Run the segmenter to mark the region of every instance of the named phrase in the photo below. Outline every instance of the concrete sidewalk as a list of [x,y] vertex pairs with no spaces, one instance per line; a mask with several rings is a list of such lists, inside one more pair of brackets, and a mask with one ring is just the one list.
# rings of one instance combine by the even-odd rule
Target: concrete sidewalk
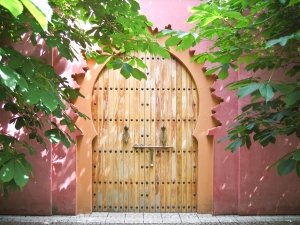
[[227,216],[214,216],[207,214],[185,213],[108,213],[103,212],[99,213],[95,213],[73,216],[0,216],[0,225],[25,225],[23,224],[43,225],[47,224],[52,225],[81,225],[85,224],[89,225],[104,224],[171,224],[205,224],[224,225],[228,224],[233,225],[233,224],[262,225],[300,225],[300,216],[237,216],[233,215]]

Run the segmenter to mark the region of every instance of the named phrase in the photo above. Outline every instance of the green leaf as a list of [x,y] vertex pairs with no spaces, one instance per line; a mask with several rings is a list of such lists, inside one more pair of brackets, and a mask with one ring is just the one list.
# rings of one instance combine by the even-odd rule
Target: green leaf
[[296,161],[291,159],[282,159],[282,161],[281,159],[277,165],[277,171],[280,176],[282,176],[288,174],[294,170],[296,165]]
[[13,158],[13,154],[4,148],[4,150],[3,148],[0,152],[0,167],[11,159]]
[[266,102],[270,101],[273,97],[275,93],[274,93],[273,89],[269,83],[266,83],[262,84],[259,88],[259,90],[263,98],[264,97],[266,101]]
[[112,62],[112,67],[114,70],[119,69],[123,66],[123,62],[119,59],[116,60]]
[[59,143],[61,139],[60,140],[60,135],[58,130],[57,128],[53,128],[55,129],[51,129],[44,132],[46,133],[44,133],[46,137],[50,140],[50,142],[54,144]]
[[164,48],[160,46],[156,49],[156,51],[155,52],[159,55],[167,59],[171,58],[170,57],[170,53]]
[[9,10],[12,15],[17,18],[22,12],[23,10],[23,6],[19,0],[0,0],[0,5],[1,5],[8,10]]
[[45,131],[45,136],[47,136],[51,143],[56,144],[60,142],[61,142],[68,148],[70,148],[71,144],[70,140],[69,140],[63,132],[57,128],[55,128]]
[[15,162],[13,159],[11,160],[7,163],[3,165],[0,171],[0,180],[3,182],[8,182],[12,180],[14,176]]
[[202,19],[199,23],[202,27],[205,27],[206,26],[215,20],[221,17],[217,16],[212,16],[210,17],[206,17]]
[[297,32],[293,34],[281,37],[277,39],[275,39],[269,40],[266,44],[266,48],[268,48],[272,47],[277,44],[280,44],[281,46],[285,46],[287,42],[291,39],[294,39],[299,40],[300,38],[300,31]]
[[17,185],[21,188],[22,188],[27,184],[29,180],[29,176],[30,172],[26,167],[25,164],[24,166],[20,160],[16,160],[15,163],[14,179]]
[[291,106],[298,102],[300,99],[300,91],[297,91],[293,92],[287,95],[286,99],[285,100],[287,107]]
[[181,39],[176,36],[171,36],[173,37],[168,38],[165,43],[167,47],[168,46],[174,46],[178,44],[181,40]]
[[37,103],[38,103],[39,99],[40,101],[39,90],[32,86],[29,86],[30,91],[29,92],[25,92],[24,95],[25,99],[26,97],[26,101],[29,105],[33,105]]
[[297,161],[300,161],[300,150],[297,150],[293,155],[293,159]]
[[133,69],[132,66],[126,63],[124,63],[121,69],[120,73],[127,79],[131,76],[131,73]]
[[7,87],[13,91],[15,90],[16,85],[19,85],[23,90],[27,90],[28,89],[28,85],[25,79],[22,77],[16,72],[10,68],[6,66],[0,65],[0,77],[2,81],[2,83],[6,85]]
[[194,46],[195,44],[195,39],[193,35],[192,34],[188,34],[186,35],[182,38],[182,39],[181,43],[177,46],[176,50],[178,51],[179,50],[185,50],[189,48]]
[[138,66],[142,68],[143,69],[147,68],[147,65],[143,62],[144,61],[138,58],[135,58],[135,60]]
[[279,0],[279,1],[283,6],[286,2],[286,0]]
[[229,74],[228,73],[229,64],[224,64],[222,67],[221,71],[219,72],[218,77],[223,80],[227,78]]
[[52,92],[45,90],[39,90],[39,93],[40,99],[43,105],[45,105],[51,112],[54,111],[57,107],[59,102],[57,98]]
[[109,57],[110,56],[102,55],[97,55],[95,59],[98,64],[103,64]]
[[300,162],[297,162],[296,169],[296,173],[299,178],[300,178]]
[[195,15],[190,16],[187,21],[189,23],[193,23],[198,21],[199,19],[200,21],[201,16],[197,14],[193,14]]
[[242,98],[250,94],[259,89],[260,85],[261,84],[254,83],[250,83],[252,84],[247,85],[244,87],[239,89],[237,93],[237,94],[239,98]]
[[248,84],[256,83],[257,81],[251,77],[252,78],[242,79],[244,80],[239,80],[239,81],[228,84],[226,87],[228,87],[229,90],[234,90],[250,85]]
[[229,144],[226,148],[226,150],[232,150],[230,151],[234,152],[242,145],[243,141],[240,139],[238,139]]
[[143,72],[136,68],[133,68],[131,72],[132,76],[137,79],[139,80],[143,79],[147,79],[147,77]]
[[19,130],[25,125],[25,121],[24,121],[23,117],[19,117],[16,122],[15,124],[15,128],[18,130]]
[[241,15],[242,14],[236,11],[229,11],[222,14],[222,15],[226,17],[233,18],[237,20],[245,20],[245,17]]
[[205,75],[213,75],[216,71],[220,69],[220,67],[214,67],[210,69],[205,72]]
[[38,22],[43,29],[47,31],[47,27],[48,23],[49,21],[50,23],[53,12],[52,9],[49,5],[47,0],[20,0],[28,10]]

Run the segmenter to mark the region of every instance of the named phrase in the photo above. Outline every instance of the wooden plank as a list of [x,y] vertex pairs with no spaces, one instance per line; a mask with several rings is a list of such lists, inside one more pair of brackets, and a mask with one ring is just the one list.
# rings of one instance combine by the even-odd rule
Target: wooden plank
[[134,206],[135,202],[135,194],[134,196],[135,189],[134,180],[135,182],[134,171],[135,170],[134,153],[132,147],[134,144],[134,122],[130,122],[132,111],[132,97],[134,96],[131,90],[130,91],[131,84],[132,83],[130,83],[132,79],[127,79],[126,78],[124,87],[125,95],[125,125],[129,126],[128,132],[129,136],[130,136],[128,144],[124,145],[124,153],[123,151],[124,159],[124,176],[123,181],[124,193],[126,193],[124,204],[123,208],[126,212],[135,210]]
[[182,106],[181,104],[182,110],[180,123],[181,123],[182,130],[181,134],[182,138],[182,147],[181,145],[182,153],[182,184],[183,190],[182,203],[183,207],[182,212],[187,212],[187,164],[187,152],[186,133],[186,123],[182,121],[187,118],[186,117],[186,110],[187,112],[186,105],[186,100],[187,102],[186,95],[186,89],[185,91],[186,83],[186,77],[184,72],[184,68],[178,63],[182,72],[182,78],[181,89],[182,97],[181,95],[182,102]]
[[126,123],[125,118],[125,107],[126,109],[125,100],[125,89],[124,91],[125,83],[125,79],[118,71],[118,74],[116,74],[117,80],[115,83],[115,91],[118,97],[117,106],[117,122],[118,138],[117,142],[116,151],[115,152],[118,159],[117,161],[118,173],[118,179],[117,183],[118,189],[118,211],[120,212],[124,210],[124,150],[127,146],[128,145],[124,145],[123,137],[125,124]]
[[[164,124],[162,120],[164,119],[163,116],[163,106],[164,98],[162,90],[162,85],[164,77],[163,70],[162,72],[163,63],[162,61],[158,61],[155,68],[155,66],[153,66],[155,79],[155,88],[154,86],[156,98],[155,104],[156,112],[156,122],[155,126],[156,134],[156,145],[162,146],[160,145],[162,145],[160,135],[161,137],[161,128]],[[166,194],[167,180],[166,182],[167,177],[166,172],[167,172],[166,157],[167,153],[165,149],[159,149],[160,155],[159,159],[157,163],[158,167],[158,168],[157,172],[160,173],[156,175],[159,181],[160,203],[160,211],[162,212],[166,212],[167,205],[166,204],[167,197]]]
[[[141,58],[147,66],[145,72],[147,76],[147,80],[145,82],[144,89],[142,90],[145,94],[144,98],[145,98],[144,104],[145,110],[144,120],[145,134],[145,146],[155,145],[155,137],[152,136],[155,131],[155,123],[151,121],[152,114],[155,113],[155,107],[152,107],[151,100],[152,96],[151,95],[152,91],[151,89],[153,85],[152,82],[152,71],[153,67],[151,66],[155,64],[155,61],[146,59],[148,56],[150,59],[150,56],[146,54],[147,55],[141,55]],[[155,212],[155,153],[156,149],[150,148],[152,149],[146,149],[145,160],[146,169],[145,170],[145,212]],[[152,159],[150,158],[152,154]]]
[[[145,127],[144,123],[145,115],[145,95],[144,91],[141,91],[142,88],[145,88],[145,81],[143,80],[140,81],[136,80],[136,84],[135,95],[139,96],[139,99],[138,112],[136,116],[137,120],[138,134],[138,141],[137,143],[144,145],[145,141]],[[139,169],[140,191],[140,211],[145,212],[146,208],[145,201],[146,196],[145,189],[145,180],[146,167],[146,163],[145,159],[147,150],[143,149],[141,149],[139,155],[140,171]]]
[[173,194],[176,193],[177,187],[177,154],[175,146],[176,146],[176,123],[173,122],[173,118],[175,119],[176,118],[176,114],[175,110],[172,109],[177,107],[176,106],[176,101],[173,97],[172,92],[172,83],[177,82],[172,77],[173,67],[173,63],[174,59],[164,59],[165,63],[167,66],[166,74],[167,72],[166,82],[164,82],[165,90],[167,98],[166,97],[167,105],[167,119],[166,117],[168,139],[167,144],[173,146],[174,148],[169,150],[169,167],[170,165],[169,174],[169,178],[170,186],[168,192],[169,190],[170,206],[170,212],[177,212],[177,195]]
[[109,94],[108,89],[109,81],[108,77],[109,75],[108,70],[105,70],[105,71],[102,76],[103,76],[103,89],[104,87],[103,96],[103,128],[102,137],[101,137],[103,141],[103,157],[102,161],[103,167],[101,180],[102,186],[102,191],[103,195],[102,200],[102,209],[103,211],[107,211],[109,210],[108,203],[108,188],[109,188],[108,184],[109,172],[108,174],[109,162],[109,149],[108,151],[109,145],[108,141],[109,123],[109,116],[108,111],[109,113],[109,107],[108,103],[109,99]]
[[109,120],[108,125],[109,123],[108,141],[109,144],[108,149],[109,153],[108,154],[108,162],[109,160],[108,169],[108,178],[107,176],[108,187],[107,192],[108,208],[110,212],[114,211],[115,195],[115,191],[113,182],[115,179],[115,156],[113,152],[116,139],[116,130],[114,126],[115,103],[114,92],[113,90],[112,92],[112,87],[114,83],[114,78],[112,69],[108,71],[109,76],[109,80],[108,95],[109,96],[108,103],[109,104],[108,109]]
[[175,120],[176,126],[176,139],[177,161],[177,175],[178,179],[177,183],[178,185],[177,189],[178,189],[177,203],[179,207],[179,211],[182,212],[183,189],[183,180],[182,173],[183,175],[183,170],[182,165],[183,167],[182,154],[183,154],[182,149],[182,128],[181,124],[182,104],[182,92],[181,88],[182,82],[182,76],[181,65],[177,62],[174,59],[175,63],[175,67],[174,69],[176,72],[176,81],[172,89],[174,95],[176,100],[176,116]]
[[176,78],[177,76],[181,76],[181,73],[177,75],[176,62],[176,61],[173,57],[171,60],[171,103],[172,101],[171,108],[172,108],[171,115],[171,137],[173,137],[171,143],[172,146],[174,146],[174,152],[176,159],[175,177],[174,192],[176,197],[174,199],[175,210],[173,211],[180,212],[181,208],[181,189],[182,191],[181,184],[181,153],[179,148],[178,150],[177,141],[177,117],[176,119],[177,113],[177,102],[176,95],[177,91]]
[[[135,95],[137,93],[132,90],[136,88],[136,81],[132,76],[129,80],[128,92],[130,96],[130,110],[129,108],[130,113],[129,117],[130,123],[130,132],[131,138],[130,147],[134,146],[133,145],[138,143],[139,139],[139,126],[138,128],[139,122],[135,120],[138,119],[138,113],[139,95]],[[140,208],[140,194],[140,190],[139,171],[141,170],[139,162],[139,158],[140,152],[137,148],[137,150],[133,149],[134,153],[134,155],[132,159],[128,162],[133,164],[133,171],[130,170],[130,176],[132,176],[132,180],[136,183],[134,183],[134,188],[131,190],[129,198],[134,202],[132,204],[135,212],[139,212]],[[132,166],[128,163],[127,167],[131,167]]]
[[98,188],[97,192],[98,198],[98,211],[103,211],[103,199],[102,201],[103,195],[103,184],[102,180],[103,174],[103,150],[104,152],[103,143],[103,121],[104,123],[103,116],[103,108],[104,110],[103,99],[103,73],[99,76],[98,84],[99,88],[98,93],[98,105],[97,109],[98,115],[98,135],[97,137],[98,143],[99,165],[99,172],[97,176]]
[[[156,60],[152,60],[152,56],[147,54],[145,57],[145,62],[149,70],[147,74],[148,77],[147,80],[146,90],[148,102],[146,103],[146,107],[150,108],[149,122],[146,120],[145,128],[150,127],[149,145],[154,146],[160,146],[158,142],[156,122],[157,111],[156,100],[158,96],[156,88],[157,83],[155,78],[159,76],[158,64]],[[153,166],[150,170],[149,183],[150,181],[150,192],[149,196],[150,200],[150,212],[160,212],[160,171],[161,156],[160,149],[153,149]],[[150,158],[150,153],[149,156]]]
[[[92,200],[93,211],[99,211],[98,196],[98,177],[99,159],[99,155],[98,148],[99,148],[98,144],[98,139],[97,136],[92,145],[93,150],[92,161],[93,168],[92,171],[92,178],[93,182],[92,187],[92,191],[93,195]],[[99,103],[98,96],[99,86],[98,82],[96,82],[93,89],[92,100],[92,119],[95,127],[98,133],[99,124],[98,115],[98,101]]]
[[[192,153],[193,165],[192,179],[193,183],[192,192],[193,197],[192,199],[193,211],[196,212],[197,208],[197,166],[198,168],[197,162],[198,154],[197,150],[198,150],[197,142],[193,137],[193,155]],[[198,94],[196,88],[196,86],[194,82],[192,82],[192,115],[193,115],[191,119],[192,124],[192,128],[193,130],[195,129],[198,116],[198,103],[199,105],[198,98]]]
[[186,136],[186,150],[187,158],[186,162],[187,180],[187,211],[190,212],[192,211],[192,128],[189,120],[192,116],[192,112],[191,107],[192,103],[191,86],[191,81],[192,83],[191,77],[186,69],[184,67],[184,75],[186,78],[186,84],[185,88],[186,98],[186,104],[185,106],[187,110],[186,111],[186,117],[183,121],[184,124],[185,122],[186,132],[185,130]]

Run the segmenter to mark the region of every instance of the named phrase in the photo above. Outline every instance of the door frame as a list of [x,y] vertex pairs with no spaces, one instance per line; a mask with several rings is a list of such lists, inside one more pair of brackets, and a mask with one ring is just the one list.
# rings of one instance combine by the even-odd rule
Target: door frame
[[[214,81],[211,77],[208,77],[203,74],[203,66],[191,61],[191,55],[189,51],[176,52],[175,48],[170,48],[169,52],[173,56],[188,70],[194,81],[198,92],[198,112],[199,112],[196,124],[192,134],[197,141],[198,150],[197,167],[197,213],[212,213],[213,209],[213,142],[212,137],[208,135],[208,131],[215,126],[212,117],[211,111],[215,105],[210,89]],[[76,146],[76,214],[83,213],[92,213],[92,143],[97,134],[94,124],[92,120],[79,117],[76,122],[82,134],[78,136]],[[98,64],[93,60],[86,60],[88,69],[81,83],[79,90],[86,98],[78,98],[74,104],[79,110],[90,118],[92,118],[92,96],[94,85],[106,64]],[[160,38],[158,42],[163,44],[166,38]]]

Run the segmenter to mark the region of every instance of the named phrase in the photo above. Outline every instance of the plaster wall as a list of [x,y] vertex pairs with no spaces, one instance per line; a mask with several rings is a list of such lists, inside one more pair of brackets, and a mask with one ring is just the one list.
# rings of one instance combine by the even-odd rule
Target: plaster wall
[[[18,192],[10,193],[8,197],[0,197],[0,214],[8,214],[31,215],[31,214],[38,215],[49,215],[52,213],[51,204],[52,200],[51,185],[52,180],[51,167],[51,147],[50,143],[47,143],[48,148],[44,149],[41,145],[31,141],[29,142],[36,148],[36,154],[30,157],[27,152],[24,153],[28,156],[26,158],[32,165],[33,175],[28,185],[27,184],[22,192]],[[42,40],[37,40],[37,46],[34,47],[28,43],[29,36],[25,36],[22,43],[14,45],[16,49],[26,55],[33,55],[49,62],[51,58],[51,53],[45,50],[45,47]],[[11,118],[10,114],[4,111],[2,103],[0,106],[0,132],[6,132],[20,139],[27,139],[27,134],[22,130],[18,131],[14,129],[14,124],[9,124],[8,122]]]
[[[213,204],[212,208],[214,214],[300,214],[300,180],[293,174],[283,177],[279,177],[274,168],[267,172],[265,168],[285,152],[299,144],[297,139],[292,137],[279,139],[276,144],[263,149],[259,145],[254,145],[251,151],[244,149],[234,154],[225,151],[226,142],[218,143],[217,141],[226,134],[226,130],[238,112],[239,107],[248,100],[237,100],[234,93],[227,91],[225,87],[226,83],[236,80],[239,76],[243,76],[243,71],[231,72],[231,79],[224,82],[217,81],[213,84],[214,94],[224,101],[214,109],[214,117],[222,123],[221,127],[209,131],[209,135],[214,136],[213,144],[214,148],[213,183]],[[40,215],[61,214],[75,214],[76,210],[76,150],[75,146],[68,150],[59,145],[43,149],[37,145],[37,155],[28,158],[33,165],[34,177],[22,192],[12,194],[7,198],[0,198],[0,214],[29,214]],[[174,30],[187,30],[190,26],[184,22],[189,16],[188,9],[198,4],[199,0],[140,0],[141,9],[159,30],[170,24]],[[51,63],[59,74],[67,77],[71,80],[70,75],[74,73],[81,73],[82,62],[69,62],[59,57],[55,51],[50,53],[45,52],[42,44],[35,48],[23,44],[19,47],[24,53],[43,57]],[[199,52],[208,47],[210,43],[202,43],[195,49]],[[0,110],[0,121],[7,121],[9,116]],[[2,130],[7,128],[1,126]]]
[[[292,137],[279,139],[275,145],[269,146],[263,149],[260,145],[255,144],[250,151],[243,149],[235,154],[225,151],[226,142],[218,143],[219,139],[226,135],[226,131],[239,111],[239,107],[247,103],[247,99],[238,100],[233,92],[230,92],[225,88],[226,84],[234,81],[240,78],[249,76],[242,68],[237,72],[231,71],[230,79],[223,81],[216,81],[212,87],[215,95],[223,99],[223,102],[215,108],[213,117],[223,125],[209,132],[214,138],[214,156],[213,179],[213,214],[240,214],[244,215],[255,214],[300,214],[300,180],[294,173],[284,177],[279,177],[276,173],[275,167],[267,172],[266,167],[271,164],[284,154],[299,144],[299,139]],[[186,10],[199,3],[199,1],[190,0],[186,1],[178,0],[166,0],[162,1],[156,0],[140,1],[142,11],[153,23],[159,30],[170,24],[174,30],[187,30],[190,26],[184,22],[188,17],[190,13]],[[195,49],[196,53],[208,48],[211,43],[203,42]]]

